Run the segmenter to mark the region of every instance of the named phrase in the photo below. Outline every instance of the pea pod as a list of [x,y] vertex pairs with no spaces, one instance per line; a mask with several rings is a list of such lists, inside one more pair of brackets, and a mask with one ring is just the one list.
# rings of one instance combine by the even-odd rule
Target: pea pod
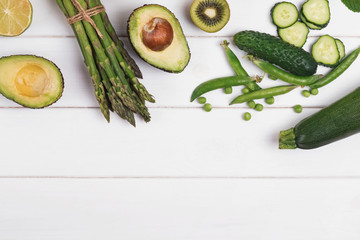
[[[225,51],[228,61],[236,74],[239,76],[249,76],[245,69],[242,66],[239,60],[232,50],[229,47],[229,42],[225,40],[224,41],[224,42],[220,45],[224,47]],[[245,84],[247,88],[248,88],[252,91],[261,89],[261,87],[255,82],[251,82],[247,84]]]
[[223,88],[228,87],[244,85],[254,81],[255,80],[251,77],[247,76],[234,76],[230,77],[225,77],[213,79],[202,83],[195,88],[192,94],[191,98],[191,102],[195,100],[197,98],[206,93],[214,90]]
[[339,77],[343,72],[349,68],[351,64],[355,61],[360,53],[360,47],[359,47],[346,57],[339,65],[326,75],[322,78],[316,82],[310,85],[311,88],[316,89],[317,89],[326,85],[330,83]]
[[235,98],[230,104],[230,105],[243,103],[246,102],[256,99],[260,99],[267,98],[280,95],[285,94],[289,92],[298,87],[299,86],[290,85],[286,85],[284,86],[280,86],[269,88],[259,90],[251,92],[250,93],[241,95]]
[[261,60],[256,58],[252,56],[248,56],[249,60],[259,67],[260,69],[274,77],[275,77],[285,82],[296,85],[303,86],[307,86],[314,83],[319,80],[322,76],[323,75],[302,76],[298,76],[285,71],[266,61]]

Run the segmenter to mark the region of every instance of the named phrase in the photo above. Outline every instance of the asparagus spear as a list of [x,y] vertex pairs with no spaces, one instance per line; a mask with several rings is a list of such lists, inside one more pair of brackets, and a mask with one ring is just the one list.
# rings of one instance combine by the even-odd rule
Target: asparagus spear
[[[100,108],[105,118],[109,122],[110,120],[110,113],[107,100],[106,93],[102,84],[100,76],[97,70],[95,62],[92,56],[91,46],[87,37],[83,26],[81,22],[75,22],[72,27],[75,34],[77,38],[87,66],[87,68],[91,76],[91,77],[95,91],[95,95],[100,106]],[[65,15],[66,17],[70,17],[62,1],[60,0],[55,0]]]
[[[100,13],[100,14],[105,25],[107,31],[115,43],[118,50],[122,55],[125,60],[130,66],[136,77],[140,78],[141,79],[143,78],[142,74],[137,64],[136,63],[130,56],[124,47],[124,46],[123,42],[119,39],[114,28],[109,19],[108,16],[105,11],[104,11]],[[95,0],[96,5],[98,5],[102,4],[100,0]]]
[[[115,44],[106,29],[103,20],[100,15],[96,15],[92,17],[96,25],[100,31],[103,35],[103,40],[104,46],[108,53],[110,59],[111,59],[113,65],[117,68],[117,60],[120,65],[129,79],[130,79],[134,90],[140,98],[143,101],[156,102],[146,89],[138,80],[131,68],[120,53],[117,48]],[[88,8],[92,8],[97,6],[95,0],[86,0],[88,3]],[[116,60],[112,60],[114,56],[111,55],[115,54]],[[114,69],[118,72],[120,70]]]

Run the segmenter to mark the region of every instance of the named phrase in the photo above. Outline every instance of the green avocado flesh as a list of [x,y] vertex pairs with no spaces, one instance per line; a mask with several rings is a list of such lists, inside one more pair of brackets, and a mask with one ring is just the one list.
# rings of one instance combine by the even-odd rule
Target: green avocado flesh
[[62,74],[55,64],[45,58],[29,55],[13,55],[15,56],[4,57],[0,59],[0,93],[9,99],[25,107],[34,108],[43,108],[52,104],[58,100],[62,95],[64,86]]
[[128,22],[128,33],[131,43],[135,50],[142,59],[154,66],[167,72],[178,73],[182,72],[188,64],[190,59],[190,52],[187,41],[181,27],[179,22],[176,18],[173,13],[166,8],[162,6],[154,4],[150,4],[136,9],[131,15]]

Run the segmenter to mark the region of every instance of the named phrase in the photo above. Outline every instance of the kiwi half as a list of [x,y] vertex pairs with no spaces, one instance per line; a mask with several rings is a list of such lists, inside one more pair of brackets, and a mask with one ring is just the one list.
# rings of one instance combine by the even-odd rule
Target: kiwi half
[[190,14],[193,21],[199,28],[207,32],[211,33],[216,32],[220,30],[228,23],[230,16],[230,9],[228,4],[226,0],[196,0],[191,4]]

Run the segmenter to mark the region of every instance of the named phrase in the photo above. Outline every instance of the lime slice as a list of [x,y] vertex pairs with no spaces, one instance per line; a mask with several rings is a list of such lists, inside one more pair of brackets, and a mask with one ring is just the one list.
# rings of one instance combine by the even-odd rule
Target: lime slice
[[17,36],[21,34],[30,26],[32,19],[32,8],[31,3],[27,0],[0,0],[0,35],[5,36]]

